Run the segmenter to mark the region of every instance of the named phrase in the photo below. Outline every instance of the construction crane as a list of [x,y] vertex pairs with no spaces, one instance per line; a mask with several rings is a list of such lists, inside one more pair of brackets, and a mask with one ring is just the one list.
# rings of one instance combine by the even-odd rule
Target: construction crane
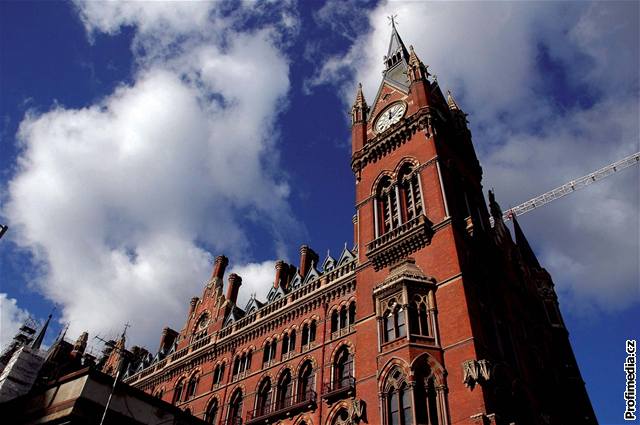
[[[508,221],[514,216],[520,216],[537,208],[574,192],[602,179],[610,176],[624,169],[640,163],[640,152],[637,152],[620,160],[608,165],[580,178],[570,181],[554,189],[544,193],[504,212],[503,217],[503,221]],[[491,227],[495,224],[492,216],[490,219]]]

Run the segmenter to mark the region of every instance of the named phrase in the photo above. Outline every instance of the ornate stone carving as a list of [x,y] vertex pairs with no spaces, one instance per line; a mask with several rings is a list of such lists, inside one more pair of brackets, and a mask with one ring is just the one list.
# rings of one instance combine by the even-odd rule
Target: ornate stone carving
[[462,364],[463,372],[463,383],[468,387],[472,389],[477,384],[489,381],[491,378],[491,365],[489,361],[484,359],[480,360],[470,359],[472,360],[467,360]]
[[354,424],[358,424],[362,419],[366,424],[366,403],[358,398],[354,398],[351,403],[351,405],[349,408],[349,416],[350,423]]

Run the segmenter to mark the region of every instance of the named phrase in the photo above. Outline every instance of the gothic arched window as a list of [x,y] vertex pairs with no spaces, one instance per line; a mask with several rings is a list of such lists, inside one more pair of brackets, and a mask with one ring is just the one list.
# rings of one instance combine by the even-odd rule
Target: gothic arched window
[[231,424],[235,424],[241,422],[242,413],[243,405],[243,396],[242,392],[239,388],[232,396],[229,406],[227,423]]
[[385,418],[385,425],[413,425],[413,407],[411,391],[407,384],[405,375],[398,369],[396,369],[390,373],[390,376],[385,384],[386,409]]
[[336,354],[334,362],[334,388],[337,389],[350,385],[353,378],[353,357],[347,346],[343,346]]
[[262,416],[268,414],[270,411],[272,396],[272,388],[270,378],[264,379],[259,388],[258,393],[256,407],[256,416]]
[[224,374],[225,364],[223,363],[218,365],[217,365],[214,370],[213,381],[213,385],[219,385],[222,381]]
[[422,199],[420,187],[419,176],[417,172],[415,172],[413,164],[405,163],[400,170],[398,177],[398,183],[400,187],[402,216],[403,222],[409,221],[421,214],[423,211]]
[[277,404],[278,408],[282,408],[287,407],[291,404],[292,398],[292,381],[291,372],[287,369],[281,376],[277,386]]
[[184,385],[185,379],[183,378],[179,380],[174,389],[173,400],[173,404],[175,404],[183,400],[183,395]]
[[349,423],[349,415],[347,409],[343,408],[341,408],[336,414],[333,419],[331,423],[331,425],[345,425]]
[[[392,309],[386,310],[383,316],[383,333],[384,341],[387,342],[406,336],[406,332],[405,313],[404,308],[396,304]],[[390,302],[390,304],[394,304],[394,302]]]
[[423,361],[419,361],[414,368],[415,384],[414,388],[416,404],[416,422],[420,424],[440,425],[439,397],[444,397],[444,393],[439,395],[436,389],[435,377],[432,373],[429,365]]
[[186,389],[186,395],[185,399],[190,399],[196,396],[198,383],[199,381],[199,376],[195,373],[189,380]]
[[344,425],[349,423],[349,412],[344,407],[339,410],[338,411],[331,422],[331,425]]
[[398,189],[397,185],[393,185],[391,180],[388,176],[384,176],[380,181],[376,190],[376,196],[374,205],[375,227],[375,233],[376,237],[380,236],[397,227],[401,224],[401,218],[399,214],[398,201]]
[[338,331],[339,323],[339,315],[338,310],[334,310],[331,314],[331,333],[337,332]]
[[339,325],[340,329],[345,329],[348,323],[348,312],[346,306],[343,306],[340,310],[339,321]]
[[302,367],[300,371],[298,381],[299,381],[298,392],[298,402],[305,400],[310,400],[315,383],[315,375],[313,369],[312,363],[308,360]]
[[355,322],[356,310],[356,305],[354,300],[349,306],[349,326],[353,326]]
[[284,356],[288,353],[289,349],[289,336],[290,335],[286,334],[283,336],[282,343],[282,348],[281,355]]
[[427,298],[422,296],[416,295],[412,304],[409,309],[411,333],[421,335],[427,336],[431,335]]
[[269,342],[267,342],[264,347],[263,350],[263,367],[267,365],[269,363],[270,359],[270,355],[271,343]]
[[208,424],[215,424],[219,408],[218,407],[218,403],[217,399],[213,399],[210,404],[205,414],[205,422]]
[[313,320],[309,328],[309,342],[311,342],[315,341],[316,337],[316,320]]

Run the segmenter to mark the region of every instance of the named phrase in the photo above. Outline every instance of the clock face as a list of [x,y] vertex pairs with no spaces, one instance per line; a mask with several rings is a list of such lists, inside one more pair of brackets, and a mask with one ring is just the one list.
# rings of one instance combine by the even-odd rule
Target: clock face
[[399,121],[404,115],[406,111],[406,104],[403,102],[399,102],[393,104],[384,110],[379,116],[375,124],[375,128],[376,132],[380,133],[386,130],[391,126]]

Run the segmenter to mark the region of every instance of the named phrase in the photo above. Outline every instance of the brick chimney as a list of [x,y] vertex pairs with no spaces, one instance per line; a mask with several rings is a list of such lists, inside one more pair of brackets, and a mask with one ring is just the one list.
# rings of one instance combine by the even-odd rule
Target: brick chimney
[[178,332],[168,327],[165,327],[162,332],[161,336],[160,345],[160,350],[168,351],[175,341],[177,336],[178,336]]
[[299,272],[300,276],[304,278],[310,269],[312,263],[316,265],[318,264],[319,257],[318,254],[306,245],[302,245],[300,249],[300,261]]
[[273,285],[276,290],[286,279],[287,265],[284,261],[280,260],[278,260],[275,265],[275,279]]
[[242,278],[233,272],[228,279],[229,284],[228,285],[226,299],[235,304],[237,300],[238,292],[242,282]]
[[227,257],[223,255],[219,255],[221,256],[217,256],[214,263],[214,267],[211,278],[212,279],[216,278],[223,279],[225,271],[229,261]]

